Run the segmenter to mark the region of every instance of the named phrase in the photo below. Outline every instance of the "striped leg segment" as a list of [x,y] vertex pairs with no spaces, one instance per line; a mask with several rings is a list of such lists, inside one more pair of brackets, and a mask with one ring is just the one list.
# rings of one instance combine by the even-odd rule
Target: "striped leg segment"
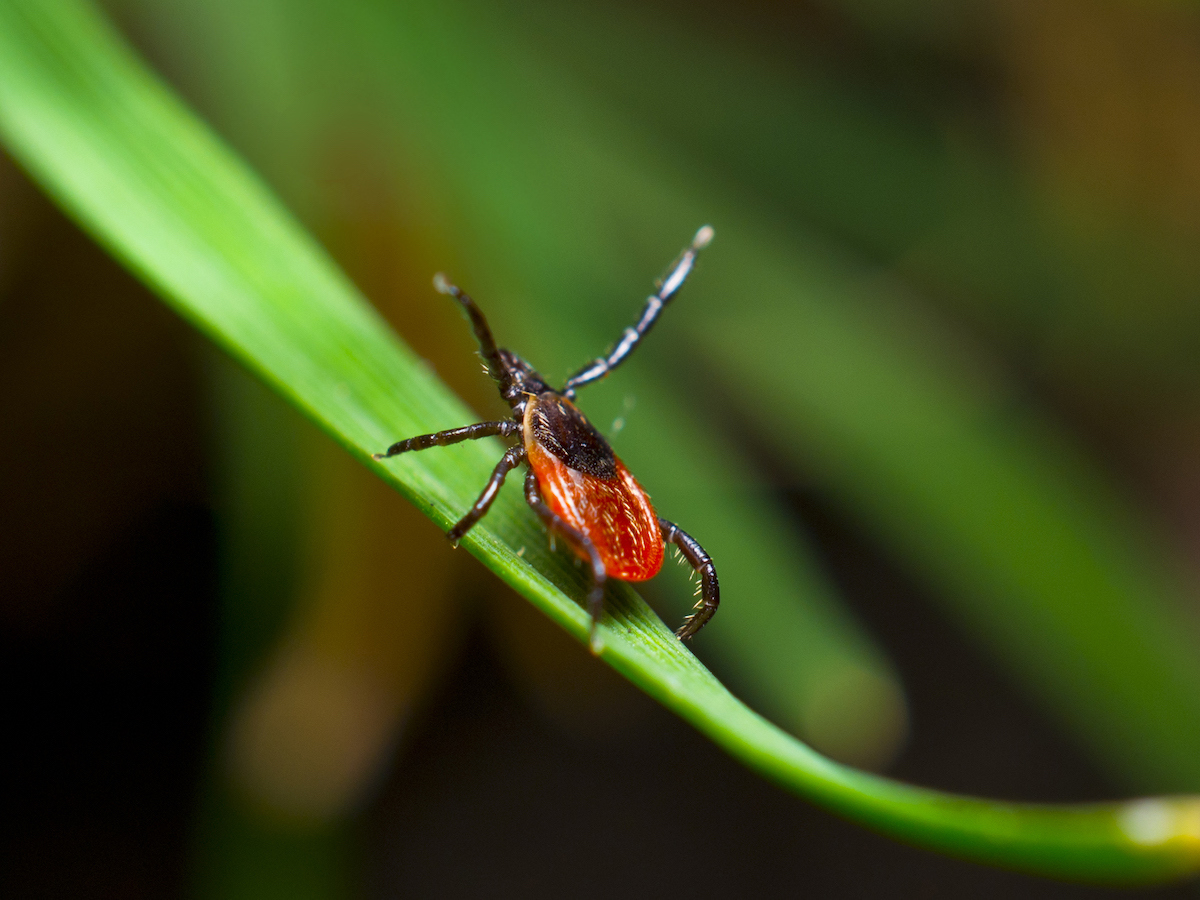
[[656,293],[648,298],[636,325],[626,330],[620,339],[604,358],[598,358],[567,380],[562,393],[570,399],[578,388],[605,377],[628,357],[649,331],[663,310],[683,284],[693,268],[697,254],[713,239],[713,229],[706,225],[697,232],[692,242],[676,261]]

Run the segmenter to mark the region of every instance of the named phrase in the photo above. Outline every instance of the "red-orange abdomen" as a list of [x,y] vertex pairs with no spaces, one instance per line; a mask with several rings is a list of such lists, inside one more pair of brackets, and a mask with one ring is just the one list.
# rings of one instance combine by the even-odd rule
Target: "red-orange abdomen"
[[664,554],[664,545],[656,514],[647,494],[620,460],[616,459],[616,476],[610,479],[598,477],[573,469],[542,446],[527,429],[525,442],[529,462],[538,481],[544,501],[552,511],[590,539],[596,548],[609,576],[628,581],[643,581],[653,577],[661,570]]

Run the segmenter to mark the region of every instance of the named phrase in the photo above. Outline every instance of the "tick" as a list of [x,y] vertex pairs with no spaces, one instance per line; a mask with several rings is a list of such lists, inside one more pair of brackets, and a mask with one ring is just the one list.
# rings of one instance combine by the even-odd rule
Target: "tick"
[[552,535],[557,535],[591,568],[592,584],[588,600],[593,650],[598,649],[596,625],[602,611],[605,586],[609,578],[639,583],[655,576],[661,569],[666,541],[674,544],[700,577],[699,602],[675,634],[683,641],[693,636],[714,616],[720,600],[715,565],[700,544],[675,524],[657,515],[648,495],[575,403],[576,390],[603,378],[625,361],[646,335],[691,272],[698,252],[712,240],[713,229],[702,226],[645,305],[636,324],[625,332],[604,357],[595,359],[570,377],[560,391],[550,387],[532,367],[515,353],[497,346],[484,315],[471,297],[439,275],[433,280],[437,291],[455,297],[469,318],[489,375],[497,382],[501,396],[513,410],[511,419],[479,423],[398,441],[374,459],[492,436],[520,439],[502,457],[472,508],[447,532],[454,545],[486,514],[510,471],[522,464],[526,465],[525,498]]

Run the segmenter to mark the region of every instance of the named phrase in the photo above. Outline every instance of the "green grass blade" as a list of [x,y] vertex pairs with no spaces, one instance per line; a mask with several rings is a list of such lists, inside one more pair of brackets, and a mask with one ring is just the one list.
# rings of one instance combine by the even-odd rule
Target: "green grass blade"
[[[64,1],[48,5],[32,0],[0,5],[0,131],[9,150],[78,220],[185,315],[253,368],[362,460],[393,435],[459,422],[466,411],[397,343],[352,288],[255,178],[130,54],[90,6]],[[751,712],[718,683],[629,589],[615,592],[604,659],[733,753],[771,778],[836,812],[909,841],[982,861],[1068,877],[1123,880],[1165,878],[1193,870],[1200,864],[1200,799],[1185,798],[1080,807],[1032,807],[958,797],[896,783],[829,762]],[[582,594],[579,572],[545,549],[534,523],[511,498],[468,543],[474,554],[582,641],[587,633],[586,615],[572,598]],[[467,446],[455,455],[420,456],[378,470],[443,525],[469,497],[494,458],[494,448]],[[523,560],[513,550],[528,547]]]
[[[470,197],[471,219],[461,231],[492,235],[499,249],[479,240],[471,259],[487,258],[494,269],[519,260],[525,317],[536,323],[518,346],[533,347],[540,330],[551,332],[565,364],[612,335],[578,322],[574,339],[552,325],[576,310],[602,310],[596,294],[581,294],[578,284],[601,285],[617,296],[636,296],[636,282],[612,292],[611,256],[586,250],[597,241],[652,244],[649,232],[712,215],[722,237],[701,263],[700,277],[688,289],[688,316],[655,334],[661,352],[675,327],[695,329],[691,356],[727,363],[742,411],[805,478],[817,475],[830,492],[926,577],[959,617],[1092,745],[1108,768],[1142,789],[1190,789],[1200,782],[1200,665],[1183,582],[1164,548],[1149,545],[1151,531],[1119,501],[1050,421],[1014,411],[1002,388],[975,384],[971,367],[943,356],[951,341],[908,319],[886,285],[832,252],[710,172],[691,172],[686,148],[659,150],[640,131],[542,59],[520,29],[478,5],[439,4],[437,16],[378,6],[359,31],[323,21],[359,59],[371,59],[409,146],[419,146],[444,194]],[[724,341],[724,334],[743,335],[750,320],[764,337]],[[644,357],[631,361],[621,378],[635,377]],[[453,55],[460,61],[442,78],[443,60]]]
[[[441,3],[435,10],[381,5],[352,7],[320,0],[256,4],[250,17],[242,3],[215,0],[185,12],[149,0],[144,10],[168,55],[222,61],[181,75],[230,126],[231,142],[258,149],[258,160],[275,185],[282,185],[318,230],[331,201],[314,198],[329,181],[319,163],[346,130],[346,100],[366,92],[376,100],[363,121],[348,127],[389,164],[400,161],[391,177],[404,186],[406,208],[415,192],[437,197],[432,209],[404,212],[433,234],[457,195],[468,197],[471,212],[495,217],[440,225],[454,251],[429,265],[460,259],[451,273],[483,303],[502,343],[521,350],[553,380],[596,353],[627,325],[651,280],[691,235],[698,212],[672,209],[669,229],[647,220],[625,233],[649,246],[671,233],[660,253],[639,266],[605,245],[582,203],[564,201],[548,178],[513,197],[511,176],[548,170],[536,160],[549,146],[535,125],[495,113],[494,95],[531,96],[523,83],[478,90],[480,72],[495,73],[485,49],[510,43],[488,20]],[[631,422],[613,444],[651,493],[659,511],[690,531],[718,559],[723,590],[738,599],[738,616],[723,616],[721,629],[706,629],[694,644],[701,656],[731,676],[748,703],[790,731],[843,761],[881,764],[895,753],[907,730],[904,693],[886,658],[840,601],[807,548],[807,534],[769,488],[742,448],[706,435],[689,399],[664,386],[663,371],[645,363],[668,355],[680,322],[673,313],[670,326],[655,329],[655,354],[636,356],[617,378],[588,389],[583,409],[602,427],[619,416]],[[580,152],[565,152],[554,177],[595,191],[582,116],[556,117],[556,139],[569,135]],[[685,571],[668,571],[650,586],[671,621],[681,619],[693,601]],[[554,216],[579,216],[575,241],[563,241]],[[506,137],[483,153],[464,152],[501,133]],[[463,57],[450,77],[443,60],[456,49]],[[502,236],[507,247],[488,239],[471,242],[470,235]],[[521,272],[513,285],[496,280],[514,269]],[[426,287],[416,302],[438,302]],[[622,205],[635,214],[644,197]],[[473,370],[464,352],[458,371]],[[637,398],[633,412],[623,408],[625,398]],[[571,313],[563,298],[589,314]]]

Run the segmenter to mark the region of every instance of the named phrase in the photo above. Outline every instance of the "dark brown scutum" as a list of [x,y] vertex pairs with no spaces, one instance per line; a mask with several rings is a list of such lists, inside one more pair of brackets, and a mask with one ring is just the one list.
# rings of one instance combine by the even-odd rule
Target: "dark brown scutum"
[[527,412],[527,422],[534,438],[539,444],[572,469],[600,479],[611,480],[617,477],[617,461],[611,447],[573,403],[553,391],[538,396]]

